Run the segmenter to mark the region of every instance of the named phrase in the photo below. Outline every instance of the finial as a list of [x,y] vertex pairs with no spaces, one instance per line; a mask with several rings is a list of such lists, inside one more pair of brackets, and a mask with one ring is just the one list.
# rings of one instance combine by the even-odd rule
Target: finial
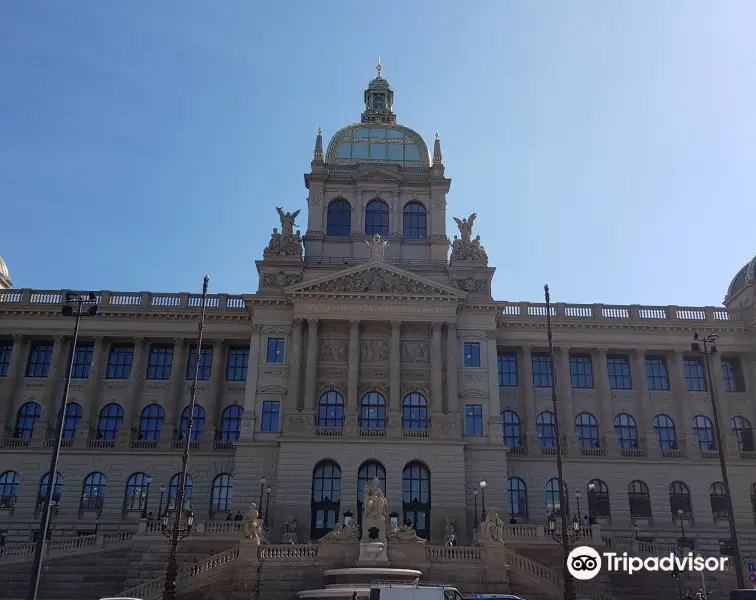
[[317,135],[320,136],[322,135],[322,130],[319,126],[318,128]]
[[377,70],[377,77],[378,79],[382,79],[382,74],[383,68],[380,55],[378,55],[376,68]]
[[437,131],[435,136],[433,154],[433,164],[440,164],[443,162],[443,158],[441,150],[440,137],[438,131]]
[[435,134],[435,138],[436,140],[440,140],[440,137],[438,129]]
[[315,147],[313,153],[313,160],[318,162],[322,162],[323,158],[322,141],[322,131],[319,126],[316,138]]

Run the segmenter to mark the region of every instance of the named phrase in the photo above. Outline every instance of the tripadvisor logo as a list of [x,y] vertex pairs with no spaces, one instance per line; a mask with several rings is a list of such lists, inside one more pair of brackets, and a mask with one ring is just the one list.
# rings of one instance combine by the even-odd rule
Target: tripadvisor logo
[[727,567],[728,557],[710,557],[694,556],[692,552],[685,556],[678,556],[674,553],[661,557],[645,557],[630,556],[625,552],[621,554],[614,552],[606,552],[601,554],[592,547],[582,546],[573,549],[568,556],[567,565],[569,573],[577,580],[590,580],[597,576],[603,565],[610,572],[624,572],[631,575],[639,571],[658,571],[676,573],[683,571],[725,571]]

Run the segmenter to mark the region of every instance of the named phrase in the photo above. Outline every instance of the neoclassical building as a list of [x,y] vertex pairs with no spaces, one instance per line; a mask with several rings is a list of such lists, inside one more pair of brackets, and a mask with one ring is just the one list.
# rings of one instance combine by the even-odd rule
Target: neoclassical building
[[[438,135],[430,149],[420,135],[395,121],[394,94],[380,70],[365,91],[361,121],[338,130],[325,147],[318,131],[307,185],[307,209],[271,208],[273,233],[258,262],[259,289],[245,296],[211,295],[208,302],[187,493],[197,519],[225,519],[262,498],[274,539],[285,519],[296,515],[301,538],[319,539],[348,511],[358,516],[364,484],[378,476],[399,519],[412,522],[420,535],[440,543],[447,516],[456,518],[459,538],[466,540],[483,506],[519,523],[545,523],[549,512],[563,510],[591,517],[607,530],[654,540],[685,538],[700,547],[727,552],[729,539],[718,455],[727,454],[735,513],[745,552],[756,552],[756,453],[751,427],[756,417],[755,258],[734,277],[722,307],[572,305],[557,302],[552,308],[556,373],[569,507],[559,507],[545,305],[492,299],[490,286],[496,269],[473,229],[476,216],[451,196]],[[82,319],[54,498],[53,536],[133,527],[141,515],[162,511],[175,498],[202,299],[197,293],[99,291],[99,315]],[[65,292],[12,288],[7,267],[0,261],[0,528],[10,540],[29,540],[35,535],[72,337],[73,319],[60,314]],[[709,382],[702,355],[690,353],[693,333],[720,335]],[[709,389],[717,396],[725,444],[716,447]],[[459,216],[453,241],[447,230],[447,210]]]

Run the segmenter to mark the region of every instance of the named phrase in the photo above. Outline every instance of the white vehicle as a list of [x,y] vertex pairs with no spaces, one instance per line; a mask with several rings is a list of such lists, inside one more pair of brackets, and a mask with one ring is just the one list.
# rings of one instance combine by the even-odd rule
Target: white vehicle
[[106,598],[101,598],[98,600],[143,600],[138,598],[116,597],[108,597]]
[[429,585],[425,586],[421,584],[417,585],[407,584],[380,584],[371,586],[370,595],[370,600],[463,600],[463,596],[455,588]]

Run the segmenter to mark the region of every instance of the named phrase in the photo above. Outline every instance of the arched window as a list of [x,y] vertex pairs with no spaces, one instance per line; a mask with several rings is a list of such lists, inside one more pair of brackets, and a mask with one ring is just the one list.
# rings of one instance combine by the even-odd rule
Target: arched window
[[674,521],[680,517],[688,519],[692,518],[692,506],[690,494],[688,486],[684,483],[679,481],[673,481],[669,487],[669,494],[671,513]]
[[537,436],[541,446],[551,448],[556,446],[556,437],[554,420],[552,412],[547,411],[539,413],[536,419],[536,428]]
[[528,513],[527,506],[527,490],[525,482],[520,478],[516,477],[512,477],[508,479],[509,512],[511,517],[517,517],[526,518]]
[[402,429],[428,429],[427,401],[420,393],[409,393],[403,398],[402,413]]
[[122,423],[124,416],[124,410],[118,403],[110,403],[102,408],[100,412],[97,433],[97,439],[103,441],[114,441],[117,439],[118,431]]
[[[202,440],[206,417],[206,410],[200,405],[195,403],[193,414],[191,433],[190,438],[192,442],[198,442]],[[182,412],[179,439],[182,441],[186,439],[186,435],[189,424],[189,407],[187,406]]]
[[123,512],[126,513],[132,511],[141,511],[145,509],[147,503],[151,479],[146,473],[138,472],[131,475],[127,482],[124,500],[124,507]]
[[712,514],[713,518],[715,521],[728,518],[728,513],[727,498],[725,488],[721,482],[715,482],[710,487],[709,491]]
[[405,466],[402,479],[403,501],[403,522],[412,524],[418,536],[429,540],[431,500],[430,473],[425,465],[417,461],[413,461]]
[[36,402],[30,401],[23,404],[18,410],[14,438],[31,439],[35,425],[39,420],[41,416],[41,406]]
[[342,428],[344,423],[344,401],[342,395],[334,391],[329,391],[324,393],[320,396],[318,410],[318,427],[325,428]]
[[[167,510],[176,510],[176,503],[179,485],[180,474],[176,474],[171,478],[169,486],[169,494]],[[186,474],[184,489],[184,509],[190,509],[191,505],[193,481],[190,475]]]
[[595,416],[589,413],[581,413],[577,415],[575,422],[576,432],[578,443],[580,448],[600,448],[597,423]]
[[387,204],[380,200],[373,200],[367,204],[365,212],[365,234],[370,236],[378,234],[386,238],[389,234],[389,209]]
[[143,408],[140,415],[139,434],[139,440],[150,441],[158,441],[160,438],[160,433],[164,422],[165,412],[162,406],[158,404],[150,404]]
[[311,535],[312,539],[320,539],[335,528],[335,524],[339,521],[340,507],[341,481],[341,470],[338,464],[329,460],[320,463],[314,468],[313,475],[311,509],[312,514]]
[[615,416],[614,421],[614,427],[621,449],[627,450],[632,449],[638,449],[638,438],[636,421],[632,416],[626,413],[622,413]]
[[335,237],[349,237],[351,234],[351,207],[349,203],[342,199],[335,199],[329,205],[327,211],[327,235]]
[[386,488],[386,474],[385,467],[378,461],[371,460],[363,463],[358,470],[357,495],[357,500],[358,520],[361,524],[362,518],[363,500],[365,487],[371,484],[373,479],[377,477],[381,488],[385,494]]
[[63,439],[68,440],[73,440],[75,437],[77,427],[82,420],[83,416],[82,406],[77,403],[67,403],[66,408],[66,413],[63,430]]
[[374,392],[368,392],[363,397],[361,403],[361,429],[385,429],[386,425],[385,414],[385,398],[380,393]]
[[677,450],[676,431],[675,425],[673,420],[665,414],[659,414],[654,417],[653,422],[653,427],[659,442],[660,448],[664,450]]
[[221,425],[219,435],[219,441],[233,442],[238,441],[240,434],[242,418],[243,418],[243,407],[235,404],[225,408],[221,416]]
[[650,495],[648,486],[643,482],[639,480],[632,480],[628,487],[628,494],[630,513],[631,519],[640,518],[652,518]]
[[5,471],[0,476],[0,509],[12,509],[15,505],[16,500],[20,484],[20,479],[18,473],[11,471]]
[[610,500],[608,487],[604,481],[600,479],[593,479],[587,484],[588,513],[589,519],[601,518],[608,519],[611,517],[610,506]]
[[561,514],[561,499],[559,487],[559,483],[557,478],[553,478],[546,482],[546,491],[545,495],[546,499],[546,506],[547,514],[555,514],[553,515]]
[[502,430],[504,445],[511,447],[517,447],[521,446],[521,422],[519,416],[516,412],[509,410],[502,411]]
[[[55,482],[52,488],[52,501],[53,505],[59,505],[64,481],[62,475],[58,472],[56,472]],[[41,506],[46,500],[48,492],[48,488],[50,477],[48,472],[41,479],[38,493],[37,504],[41,509]]]
[[699,450],[704,451],[716,450],[714,439],[713,427],[711,422],[708,417],[701,415],[693,417],[693,432],[698,442]]
[[233,476],[227,473],[221,473],[215,477],[213,481],[211,495],[211,512],[222,511],[230,511],[232,506],[233,486]]
[[85,478],[82,490],[81,503],[80,510],[100,510],[103,508],[107,486],[107,480],[103,473],[99,472],[92,472]]
[[741,452],[754,452],[754,442],[752,425],[749,420],[741,416],[736,416],[731,419],[732,430],[738,441],[739,448]]
[[417,202],[411,202],[406,204],[403,210],[403,235],[404,239],[413,239],[415,240],[426,239],[427,235],[427,219],[425,207],[421,204]]

